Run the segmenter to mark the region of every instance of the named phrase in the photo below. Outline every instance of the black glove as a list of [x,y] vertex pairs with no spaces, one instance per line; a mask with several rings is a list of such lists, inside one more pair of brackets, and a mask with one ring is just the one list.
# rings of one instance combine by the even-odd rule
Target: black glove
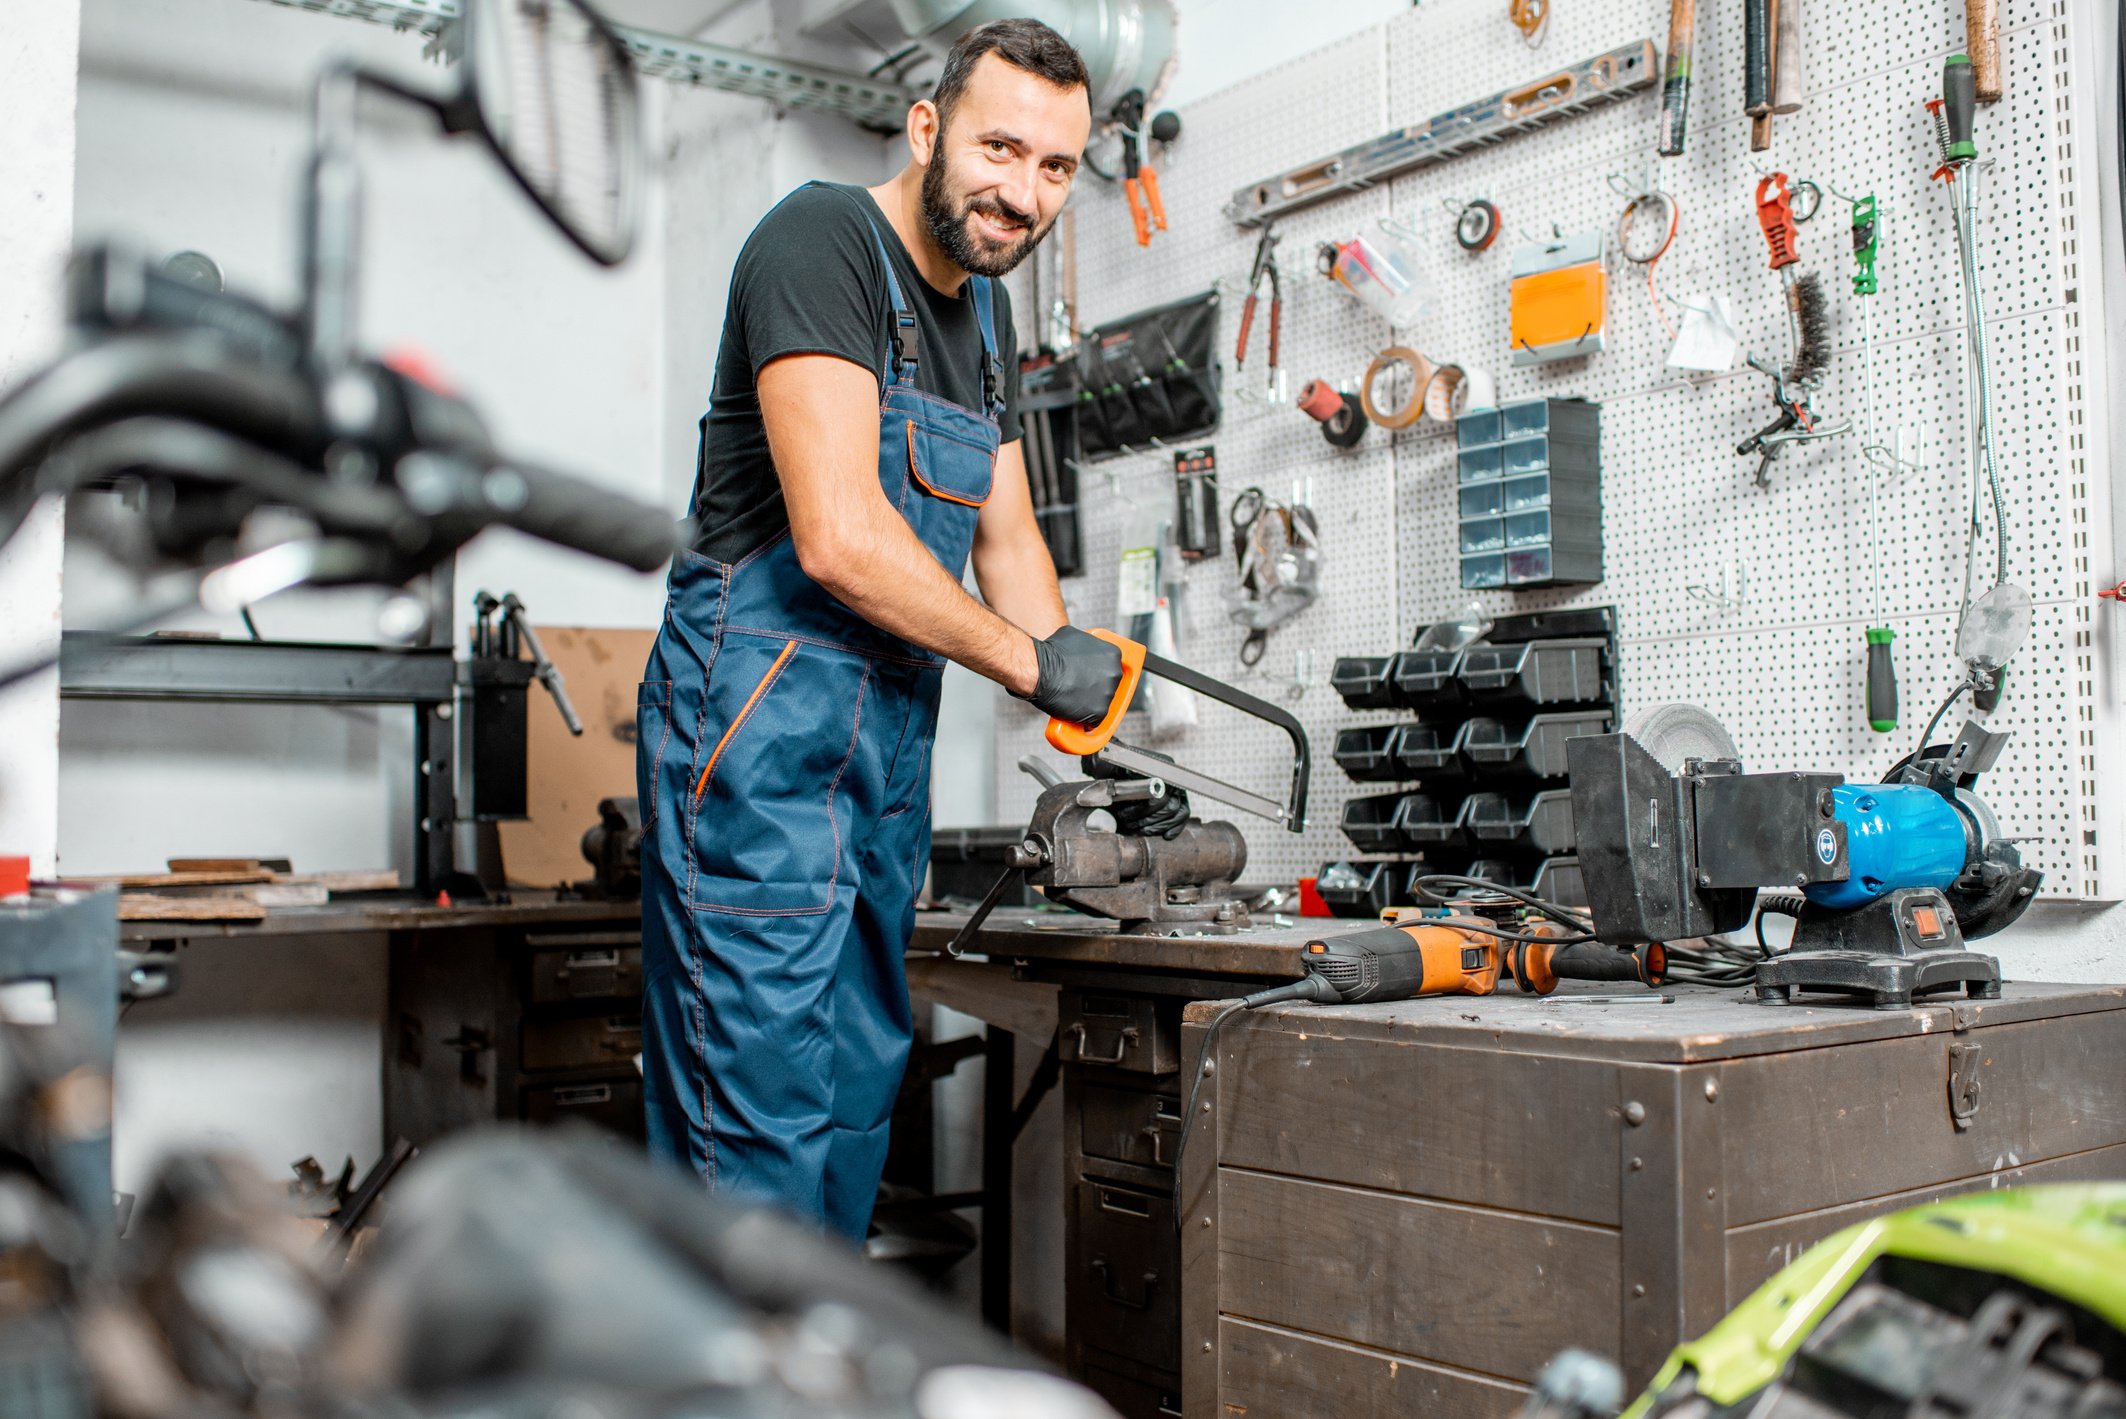
[[1038,668],[1037,683],[1031,695],[1024,698],[1051,717],[1086,727],[1104,719],[1121,683],[1123,668],[1120,652],[1114,645],[1066,624],[1044,640],[1034,640]]
[[[1190,819],[1191,807],[1187,791],[1169,783],[1164,799],[1118,802],[1108,810],[1115,818],[1119,833],[1134,836],[1159,836],[1168,840],[1178,837]],[[1089,778],[1121,780],[1144,778],[1143,774],[1108,763],[1095,756],[1082,756],[1081,769]],[[1146,749],[1152,756],[1171,763],[1171,756]]]

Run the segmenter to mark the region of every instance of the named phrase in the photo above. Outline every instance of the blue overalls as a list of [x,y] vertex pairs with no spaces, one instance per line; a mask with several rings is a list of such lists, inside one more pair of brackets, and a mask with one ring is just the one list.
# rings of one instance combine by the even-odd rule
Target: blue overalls
[[[643,808],[644,1085],[651,1152],[681,1162],[712,1188],[779,1204],[859,1243],[866,1234],[886,1154],[889,1118],[909,1052],[912,1024],[903,960],[929,855],[930,761],[944,661],[863,621],[803,572],[787,530],[732,564],[683,551],[670,572],[667,610],[639,691],[638,792]],[[951,575],[962,576],[993,476],[1003,389],[988,279],[969,277],[984,350],[984,410],[974,412],[916,388],[915,321],[874,223],[894,314],[880,413],[878,474],[884,494]]]

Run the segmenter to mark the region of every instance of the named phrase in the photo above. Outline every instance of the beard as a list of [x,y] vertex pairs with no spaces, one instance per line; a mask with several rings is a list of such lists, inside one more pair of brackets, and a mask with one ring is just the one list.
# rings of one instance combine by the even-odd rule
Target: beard
[[[926,167],[921,188],[922,212],[930,234],[951,261],[971,274],[999,278],[1014,270],[1036,247],[1054,223],[1036,228],[1033,214],[1017,211],[991,197],[964,197],[947,187],[945,155],[934,151],[932,162]],[[999,243],[974,229],[971,218],[978,212],[1000,225],[1021,227],[1024,234],[1014,241]]]

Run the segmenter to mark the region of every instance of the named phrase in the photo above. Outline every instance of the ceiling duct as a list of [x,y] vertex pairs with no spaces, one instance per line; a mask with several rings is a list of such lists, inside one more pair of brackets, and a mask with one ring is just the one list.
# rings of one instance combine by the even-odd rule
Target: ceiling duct
[[894,14],[908,36],[943,52],[963,32],[994,20],[1021,17],[1038,19],[1052,27],[1081,52],[1090,74],[1094,113],[1104,118],[1131,89],[1144,92],[1147,110],[1155,104],[1171,78],[1175,62],[1175,16],[1171,0],[891,0]]

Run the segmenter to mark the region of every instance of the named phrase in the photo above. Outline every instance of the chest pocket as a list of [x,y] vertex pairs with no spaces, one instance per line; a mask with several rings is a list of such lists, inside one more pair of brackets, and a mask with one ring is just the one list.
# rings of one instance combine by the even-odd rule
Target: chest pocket
[[911,420],[905,420],[907,453],[911,481],[930,495],[965,506],[979,508],[987,502],[993,489],[995,450]]

